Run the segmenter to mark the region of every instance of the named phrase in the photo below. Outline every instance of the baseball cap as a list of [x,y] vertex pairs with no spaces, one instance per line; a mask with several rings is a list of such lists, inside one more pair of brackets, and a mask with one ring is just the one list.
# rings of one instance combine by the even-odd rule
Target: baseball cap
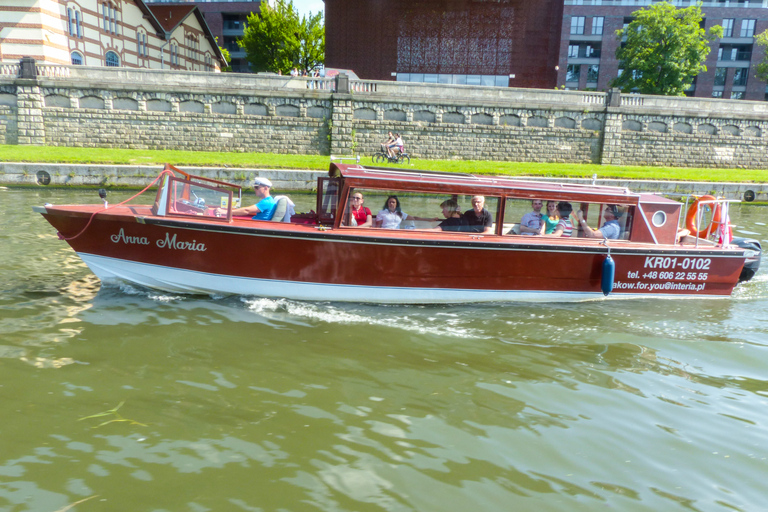
[[266,186],[270,188],[272,188],[272,182],[266,178],[258,177],[257,176],[254,180],[253,186],[255,187],[260,186]]

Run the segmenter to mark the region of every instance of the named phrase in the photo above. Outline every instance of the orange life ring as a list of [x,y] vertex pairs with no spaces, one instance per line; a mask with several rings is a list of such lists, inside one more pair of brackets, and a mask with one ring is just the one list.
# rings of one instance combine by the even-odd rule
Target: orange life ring
[[[710,195],[704,195],[693,202],[686,215],[686,226],[692,235],[701,238],[706,238],[711,234],[717,231],[721,222],[721,208],[719,203],[702,206],[708,206],[713,208],[712,218],[706,226],[698,227],[696,225],[699,208],[699,202],[710,201],[714,201],[717,199]],[[712,225],[718,225],[715,227]]]

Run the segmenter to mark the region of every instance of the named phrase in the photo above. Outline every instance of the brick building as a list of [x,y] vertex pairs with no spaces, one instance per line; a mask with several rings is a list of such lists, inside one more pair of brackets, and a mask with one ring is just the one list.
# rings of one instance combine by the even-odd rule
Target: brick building
[[148,6],[141,0],[7,0],[0,3],[0,62],[13,63],[26,56],[33,57],[39,64],[70,64],[92,66],[109,66],[200,71],[219,71],[223,65],[223,58],[200,11],[193,5],[168,6],[158,9]]
[[[754,36],[768,29],[768,0],[710,0],[703,2],[704,28],[720,25],[724,27],[724,37],[712,42],[712,49],[705,63],[707,71],[700,74],[687,94],[691,96],[755,100],[768,100],[767,84],[754,77],[755,66],[764,58],[764,52],[754,44]],[[633,12],[650,5],[657,0],[565,0],[561,38],[560,57],[557,85],[576,90],[607,90],[611,80],[618,75],[618,62],[615,55],[620,43],[615,33],[631,22]],[[686,8],[694,3],[690,0],[678,0],[675,5]]]
[[173,3],[177,4],[191,2],[201,11],[212,34],[217,40],[220,47],[227,49],[230,53],[231,60],[230,65],[234,72],[249,72],[249,65],[245,58],[245,51],[237,45],[237,40],[243,36],[247,21],[247,17],[252,13],[259,14],[261,0],[224,1],[212,0],[145,0],[150,5]]
[[522,87],[553,88],[556,84],[563,6],[563,0],[396,0],[325,0],[326,38],[326,67],[351,69],[364,79]]

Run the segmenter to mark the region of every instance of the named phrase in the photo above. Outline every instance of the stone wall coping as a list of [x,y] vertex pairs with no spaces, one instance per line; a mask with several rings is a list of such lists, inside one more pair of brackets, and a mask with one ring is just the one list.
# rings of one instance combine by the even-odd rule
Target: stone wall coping
[[[205,90],[231,94],[235,91],[251,95],[254,91],[324,98],[330,97],[330,91],[307,88],[308,79],[256,74],[218,73],[81,66],[64,66],[69,68],[69,76],[47,77],[22,82],[49,87],[92,87],[162,90]],[[354,91],[351,97],[356,99],[373,98],[377,100],[393,98],[412,101],[419,100],[430,102],[453,101],[465,104],[474,102],[515,105],[522,104],[560,105],[582,109],[605,108],[608,94],[603,92],[511,88],[387,81],[361,81],[350,83],[365,85],[366,92]],[[768,102],[629,94],[622,94],[618,112],[626,112],[626,108],[657,109],[666,113],[684,111],[702,114],[743,115],[768,115]],[[9,83],[22,84],[21,79],[0,75],[0,84]],[[331,79],[322,79],[317,83],[329,84]]]

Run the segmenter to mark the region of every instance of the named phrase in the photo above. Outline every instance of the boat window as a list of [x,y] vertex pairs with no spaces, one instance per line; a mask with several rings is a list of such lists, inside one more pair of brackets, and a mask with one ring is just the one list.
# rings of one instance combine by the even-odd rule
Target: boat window
[[[565,225],[565,232],[571,227],[571,237],[586,237],[584,228],[579,225],[578,212],[582,211],[588,226],[594,230],[600,229],[607,221],[605,215],[606,209],[618,214],[619,238],[628,240],[628,233],[631,227],[631,221],[634,208],[626,205],[595,203],[542,198],[533,200],[509,198],[506,203],[503,234],[509,234],[535,236],[539,233],[543,224],[544,234],[552,234],[556,229],[563,216],[563,212],[570,210],[571,214],[567,216],[569,225]],[[534,231],[538,225],[538,232]]]
[[206,217],[223,220],[227,220],[231,213],[230,203],[234,202],[233,208],[239,207],[240,197],[234,197],[231,191],[227,189],[205,185],[178,178],[171,178],[168,185],[167,208],[167,215]]
[[[468,213],[473,209],[472,196],[401,191],[392,191],[356,188],[351,188],[349,192],[341,221],[341,225],[345,227],[354,227],[360,224],[358,220],[364,218],[363,214],[359,213],[361,208],[370,210],[373,221],[373,227],[384,229],[427,229],[436,228],[445,219],[441,205],[447,200],[453,200],[462,216]],[[490,214],[492,222],[495,222],[500,198],[494,197],[484,197],[484,207]],[[465,231],[472,232],[468,227]]]
[[339,200],[339,196],[341,188],[341,180],[337,178],[320,177],[318,181],[317,210],[318,218],[318,222],[322,224],[332,224],[336,215],[337,207]]

